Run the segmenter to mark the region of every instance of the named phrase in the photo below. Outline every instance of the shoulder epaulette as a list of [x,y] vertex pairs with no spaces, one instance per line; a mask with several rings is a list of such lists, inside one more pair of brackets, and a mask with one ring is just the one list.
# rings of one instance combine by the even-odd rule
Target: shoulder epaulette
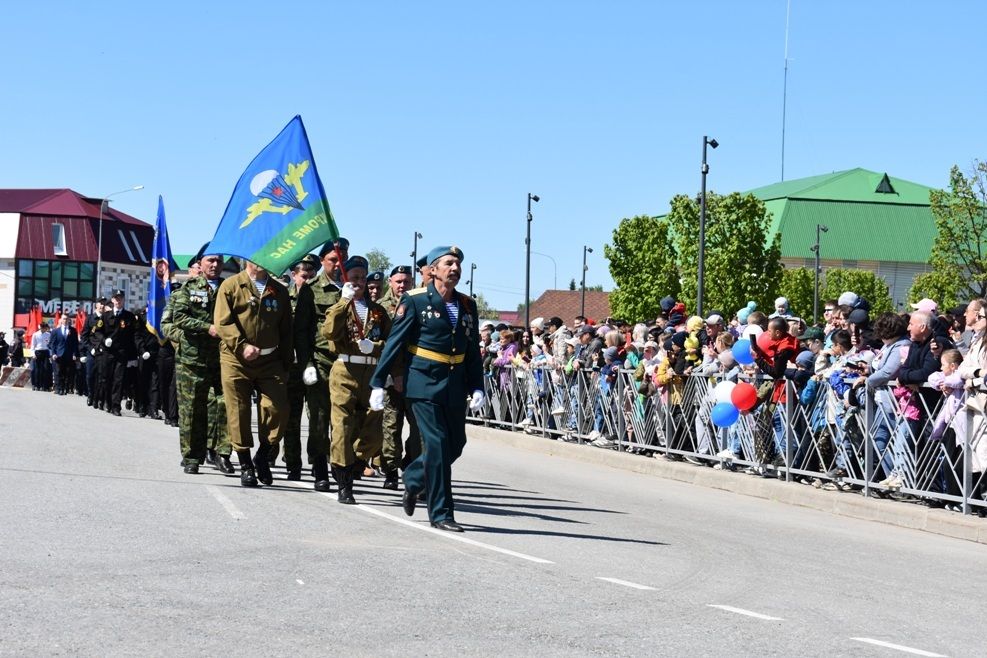
[[418,287],[405,292],[405,294],[409,296],[413,296],[423,294],[427,292],[427,287]]

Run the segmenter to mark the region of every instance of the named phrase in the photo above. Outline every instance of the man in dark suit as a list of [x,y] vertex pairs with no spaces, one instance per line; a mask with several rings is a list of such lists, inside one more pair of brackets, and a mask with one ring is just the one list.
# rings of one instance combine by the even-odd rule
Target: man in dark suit
[[467,399],[471,408],[478,409],[484,404],[482,364],[479,346],[477,309],[473,298],[454,290],[461,277],[463,252],[453,245],[434,248],[427,257],[431,279],[427,286],[404,293],[395,312],[394,324],[370,383],[373,389],[370,400],[370,409],[383,410],[385,384],[399,358],[405,359],[403,388],[419,426],[425,451],[408,466],[404,473],[404,510],[409,516],[413,514],[418,493],[426,490],[431,525],[442,530],[463,533],[463,528],[455,521],[451,482],[451,465],[461,454],[466,442],[465,428]]
[[102,314],[93,333],[106,350],[105,373],[105,381],[108,391],[108,411],[116,416],[120,416],[126,371],[128,362],[136,362],[137,356],[135,340],[136,318],[134,314],[124,308],[124,290],[115,290],[112,296],[112,308]]
[[69,315],[63,314],[59,320],[58,326],[52,333],[49,343],[49,347],[54,367],[54,390],[57,395],[64,395],[73,389],[75,378],[75,364],[78,357],[79,343],[77,332],[71,325]]

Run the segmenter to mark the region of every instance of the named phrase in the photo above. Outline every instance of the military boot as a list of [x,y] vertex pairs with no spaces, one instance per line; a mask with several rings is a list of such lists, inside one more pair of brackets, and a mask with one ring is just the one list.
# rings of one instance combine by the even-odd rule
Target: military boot
[[313,474],[315,480],[314,487],[315,491],[324,492],[331,492],[331,483],[329,479],[329,471],[327,463],[323,458],[316,461],[312,468]]
[[336,481],[338,486],[337,499],[339,503],[351,505],[356,503],[352,493],[353,482],[352,471],[347,467],[345,468],[332,465],[333,476]]
[[256,470],[257,478],[263,485],[271,485],[273,480],[268,459],[270,448],[270,444],[265,440],[261,440],[253,459],[253,465]]
[[385,479],[383,484],[383,488],[397,491],[399,487],[398,476],[398,471],[394,470],[385,474]]
[[249,450],[244,450],[237,453],[241,469],[241,486],[248,487],[258,487],[258,482],[251,460]]

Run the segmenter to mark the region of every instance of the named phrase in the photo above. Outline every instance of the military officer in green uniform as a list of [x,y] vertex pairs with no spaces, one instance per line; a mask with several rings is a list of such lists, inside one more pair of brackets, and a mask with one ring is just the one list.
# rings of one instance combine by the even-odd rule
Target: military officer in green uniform
[[203,245],[198,258],[199,273],[171,295],[168,312],[162,320],[162,329],[165,337],[173,337],[176,345],[176,385],[179,415],[179,435],[185,473],[196,473],[206,458],[211,431],[217,432],[213,458],[217,469],[226,474],[235,473],[230,459],[231,447],[226,423],[216,424],[216,414],[226,415],[220,372],[219,340],[214,314],[223,260],[221,255],[207,253],[208,245]]
[[298,289],[298,296],[295,302],[295,317],[300,326],[296,332],[300,340],[305,337],[298,361],[314,368],[315,381],[306,385],[306,403],[308,412],[309,430],[306,449],[317,491],[328,491],[330,487],[328,461],[330,420],[329,375],[335,356],[328,342],[319,330],[329,308],[340,299],[340,254],[345,261],[350,243],[344,237],[325,243],[319,253],[321,271],[305,286]]
[[357,469],[362,472],[363,464],[379,452],[382,440],[381,409],[371,410],[369,404],[370,380],[391,326],[391,319],[383,307],[369,299],[366,290],[368,262],[361,256],[353,256],[344,263],[347,281],[342,287],[340,300],[328,310],[321,332],[337,356],[330,373],[330,396],[332,407],[331,468],[338,485],[338,502],[353,505],[352,486]]
[[[288,382],[289,414],[284,442],[284,460],[287,470],[287,480],[300,481],[302,468],[301,439],[301,417],[304,409],[308,383],[317,384],[317,374],[312,358],[317,320],[311,300],[312,294],[307,288],[307,283],[314,278],[321,264],[317,256],[308,254],[293,266],[291,274],[292,282],[288,288],[293,314],[294,341],[297,359],[289,371]],[[329,491],[328,475],[317,480],[317,489]],[[298,302],[300,298],[303,302],[299,308]]]
[[[385,477],[383,488],[398,490],[398,468],[404,468],[421,454],[421,440],[417,424],[403,395],[404,365],[404,358],[399,358],[387,382],[382,424],[383,434],[383,444],[381,450],[381,470]],[[412,277],[412,267],[400,264],[391,271],[387,290],[379,302],[393,320],[401,297],[411,287]],[[408,418],[409,436],[406,445],[402,445],[404,418]]]
[[477,333],[478,319],[474,299],[454,289],[461,277],[463,252],[457,247],[441,246],[430,251],[427,257],[431,279],[427,287],[413,290],[404,294],[397,309],[395,323],[372,378],[371,409],[383,409],[386,381],[398,359],[407,355],[404,385],[406,398],[410,400],[423,439],[423,454],[408,466],[404,473],[403,507],[409,517],[414,512],[417,494],[426,491],[431,526],[443,530],[462,533],[463,529],[455,520],[451,483],[451,465],[461,454],[466,442],[465,430],[467,399],[471,408],[478,409],[484,404],[482,367]]
[[[287,374],[295,359],[292,328],[291,302],[286,288],[263,268],[247,260],[243,271],[225,280],[219,287],[215,305],[214,321],[220,340],[220,365],[230,438],[241,466],[241,485],[251,487],[260,482],[269,485],[272,481],[268,460],[270,445],[277,445],[284,435],[288,405],[286,384]],[[252,461],[250,456],[253,439],[251,428],[251,396],[256,388],[260,395],[258,425],[259,433],[268,439],[261,442]]]

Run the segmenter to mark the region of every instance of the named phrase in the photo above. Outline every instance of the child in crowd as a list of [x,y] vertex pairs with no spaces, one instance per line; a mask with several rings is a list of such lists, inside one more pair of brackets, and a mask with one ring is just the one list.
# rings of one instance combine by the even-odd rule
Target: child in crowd
[[961,407],[963,400],[964,382],[958,371],[959,367],[963,360],[962,354],[956,349],[950,349],[943,352],[941,358],[941,370],[929,376],[928,383],[932,386],[941,390],[945,396],[945,400],[936,419],[931,438],[935,440],[941,440],[945,431]]

